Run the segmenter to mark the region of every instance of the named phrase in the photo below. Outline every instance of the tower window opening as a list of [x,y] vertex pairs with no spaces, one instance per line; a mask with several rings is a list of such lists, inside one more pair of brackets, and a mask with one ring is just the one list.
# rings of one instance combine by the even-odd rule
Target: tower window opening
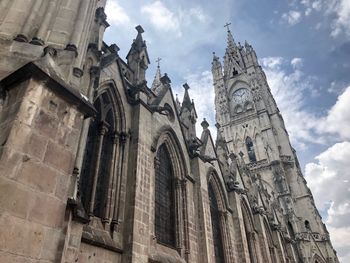
[[248,154],[249,160],[251,162],[256,162],[256,156],[255,154],[253,142],[251,138],[249,137],[247,137],[246,140],[246,146]]

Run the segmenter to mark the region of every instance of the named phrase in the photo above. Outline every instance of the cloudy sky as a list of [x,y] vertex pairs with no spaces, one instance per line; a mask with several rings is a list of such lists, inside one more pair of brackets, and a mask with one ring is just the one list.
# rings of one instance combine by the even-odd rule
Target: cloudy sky
[[342,263],[350,262],[350,26],[350,0],[224,0],[218,1],[188,0],[108,0],[106,11],[111,26],[107,31],[105,37],[107,44],[115,43],[121,48],[120,55],[125,57],[136,34],[135,26],[141,24],[145,30],[144,38],[147,42],[151,63],[148,72],[148,83],[151,85],[156,68],[156,58],[161,57],[161,71],[168,74],[171,79],[174,92],[182,99],[183,93],[182,84],[186,82],[190,85],[190,96],[194,99],[200,122],[205,116],[213,128],[215,123],[213,109],[214,96],[210,71],[213,51],[219,56],[223,57],[226,46],[226,31],[223,25],[227,22],[231,22],[231,30],[236,41],[242,43],[246,40],[253,46],[267,75],[269,84],[285,120],[293,145],[296,149],[306,178],[315,198],[316,203],[327,225],[334,246]]

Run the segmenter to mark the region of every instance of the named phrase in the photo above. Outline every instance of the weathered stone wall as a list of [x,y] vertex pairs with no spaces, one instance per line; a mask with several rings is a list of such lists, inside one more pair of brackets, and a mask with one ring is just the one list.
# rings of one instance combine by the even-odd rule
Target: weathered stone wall
[[1,169],[0,180],[0,207],[1,211],[0,221],[1,249],[0,256],[4,259],[0,262],[20,262],[24,260],[52,262],[59,260],[64,239],[64,227],[66,203],[69,192],[77,143],[76,143],[84,116],[62,97],[53,92],[43,83],[32,78],[21,83],[14,83],[14,87],[10,87],[9,94],[9,100],[17,110],[13,119],[10,113],[6,115],[8,121],[12,120],[12,126],[8,125],[9,130],[7,139],[1,148],[0,165]]

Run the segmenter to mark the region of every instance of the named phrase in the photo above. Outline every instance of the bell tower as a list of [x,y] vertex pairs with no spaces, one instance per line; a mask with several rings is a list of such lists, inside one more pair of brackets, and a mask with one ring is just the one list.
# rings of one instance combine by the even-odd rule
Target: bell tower
[[[295,245],[295,261],[310,262],[306,259],[312,257],[312,247],[317,247],[320,255],[326,258],[336,258],[327,231],[315,206],[313,198],[300,169],[296,154],[290,143],[289,136],[285,126],[284,121],[271,92],[264,72],[258,61],[256,53],[252,46],[247,42],[243,45],[236,43],[227,24],[227,45],[222,65],[219,58],[214,54],[212,64],[213,81],[215,92],[215,104],[218,133],[226,143],[229,154],[233,153],[241,158],[248,168],[252,177],[261,179],[264,187],[279,205],[282,209],[278,212],[281,225]],[[315,237],[314,242],[308,242]],[[333,256],[329,256],[330,250]]]

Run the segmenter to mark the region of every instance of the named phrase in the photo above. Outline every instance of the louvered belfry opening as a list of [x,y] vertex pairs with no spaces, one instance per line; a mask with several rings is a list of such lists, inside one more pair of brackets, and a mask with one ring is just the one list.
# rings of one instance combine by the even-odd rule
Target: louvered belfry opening
[[220,213],[215,193],[211,184],[209,184],[208,190],[210,209],[212,227],[213,237],[214,252],[215,258],[215,262],[218,263],[224,263],[224,251],[223,247],[221,230],[220,225],[221,225],[220,220]]
[[175,232],[175,206],[174,183],[174,175],[169,152],[163,143],[159,148],[156,159],[157,163],[155,169],[155,234],[158,242],[168,246],[175,247],[176,243]]

